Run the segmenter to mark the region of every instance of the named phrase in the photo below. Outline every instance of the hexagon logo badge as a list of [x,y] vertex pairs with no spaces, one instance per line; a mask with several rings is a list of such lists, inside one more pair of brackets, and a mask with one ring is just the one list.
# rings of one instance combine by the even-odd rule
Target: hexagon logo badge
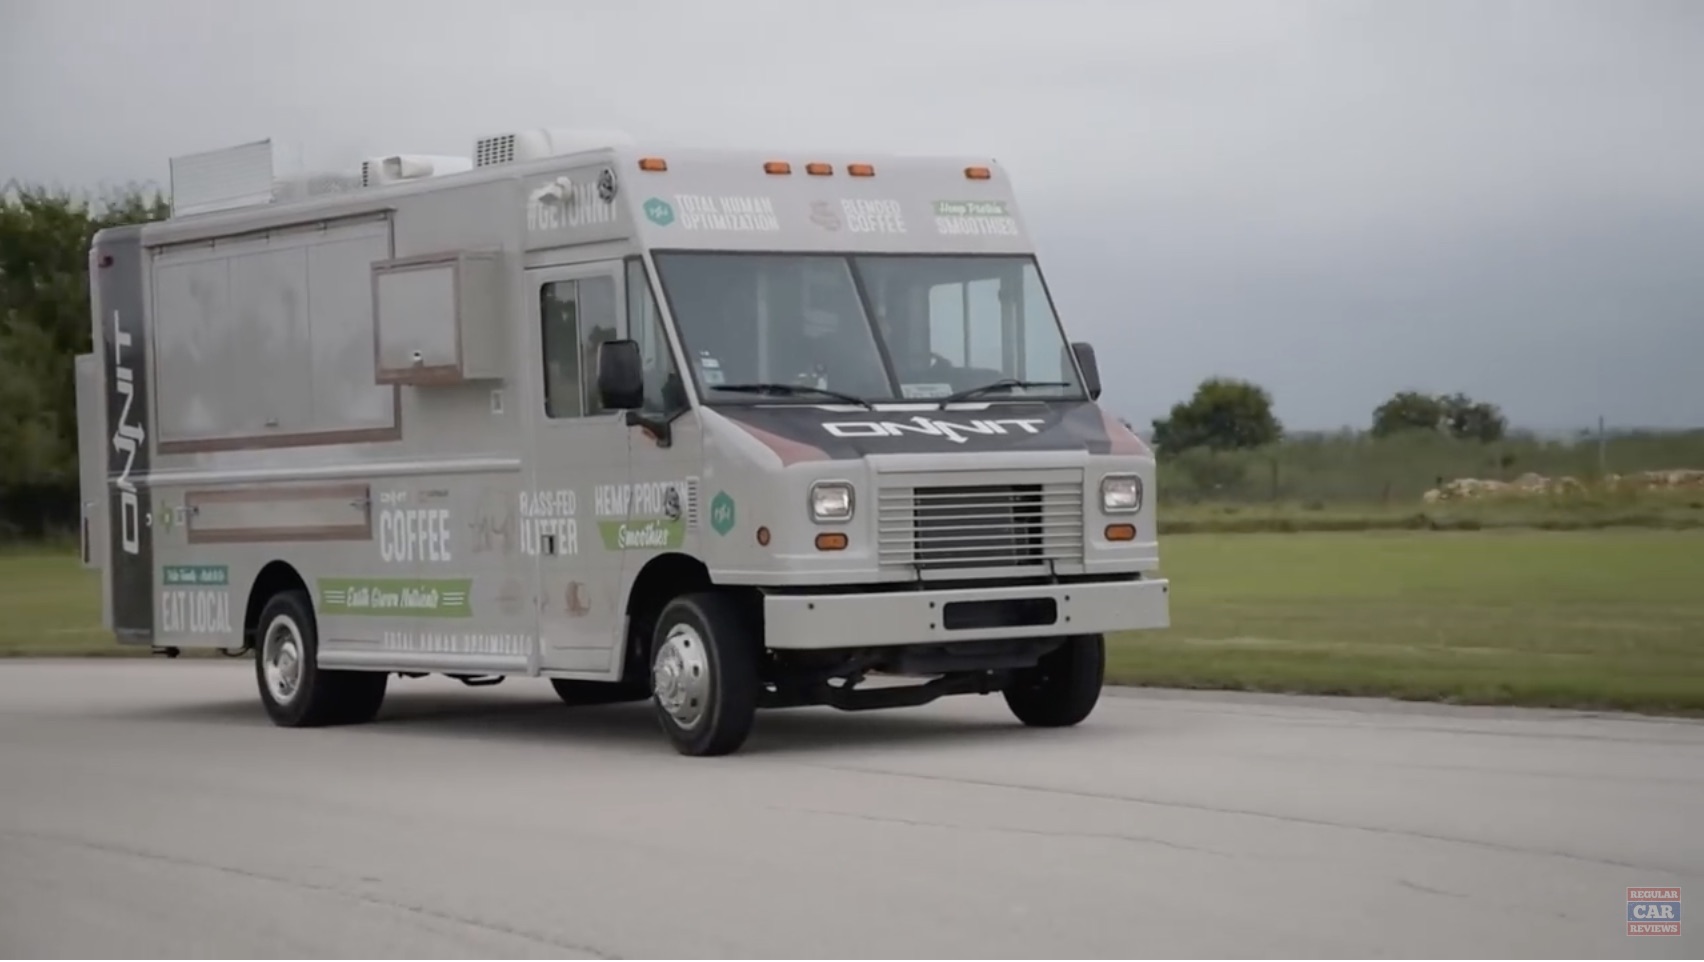
[[735,503],[731,496],[724,491],[716,494],[712,500],[710,506],[711,526],[720,535],[727,535],[735,525]]
[[646,200],[643,206],[645,217],[658,226],[667,226],[673,223],[675,219],[675,213],[672,205],[668,201],[655,197]]

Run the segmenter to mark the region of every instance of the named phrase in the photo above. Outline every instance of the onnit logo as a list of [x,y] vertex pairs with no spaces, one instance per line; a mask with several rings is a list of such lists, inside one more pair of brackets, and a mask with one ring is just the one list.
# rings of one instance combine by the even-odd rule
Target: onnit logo
[[123,468],[116,481],[121,500],[121,525],[124,551],[132,555],[138,554],[140,547],[140,511],[136,487],[130,476],[139,446],[146,439],[141,424],[130,421],[131,407],[135,400],[135,390],[132,368],[125,362],[124,351],[132,342],[130,334],[123,329],[118,310],[113,310],[113,317],[115,352],[115,390],[123,400],[117,428],[112,438],[114,449],[126,456]]
[[842,438],[893,437],[914,434],[943,438],[957,444],[966,443],[969,435],[1002,436],[1018,431],[1034,435],[1040,432],[1041,419],[978,419],[967,422],[953,422],[918,416],[908,422],[890,421],[860,421],[826,422],[823,426],[829,433]]

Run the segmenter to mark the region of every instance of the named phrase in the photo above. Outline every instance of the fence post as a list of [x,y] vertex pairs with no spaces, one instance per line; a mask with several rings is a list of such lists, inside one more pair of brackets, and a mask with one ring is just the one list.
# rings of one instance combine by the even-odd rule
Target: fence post
[[1604,417],[1600,414],[1598,418],[1598,478],[1601,483],[1607,476],[1607,447]]

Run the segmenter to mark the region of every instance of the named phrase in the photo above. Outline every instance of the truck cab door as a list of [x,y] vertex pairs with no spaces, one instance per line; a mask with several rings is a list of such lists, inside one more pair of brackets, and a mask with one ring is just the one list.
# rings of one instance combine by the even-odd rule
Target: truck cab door
[[[660,318],[657,291],[641,257],[628,257],[625,267],[626,336],[638,342],[644,374],[643,412],[648,418],[667,423],[666,440],[637,425],[629,429],[629,478],[617,497],[602,497],[595,504],[598,532],[604,548],[620,555],[623,584],[630,591],[643,580],[668,577],[667,559],[678,554],[701,559],[705,528],[704,499],[711,497],[700,485],[704,459],[702,422],[690,405],[675,350]],[[733,501],[726,497],[726,523],[713,526],[725,534],[732,526]],[[638,635],[649,638],[651,625],[642,621],[632,626]],[[648,678],[648,667],[641,662],[632,666],[641,678]]]
[[629,432],[623,413],[603,410],[596,393],[596,344],[624,336],[623,268],[620,260],[531,270],[526,273],[532,346],[538,389],[530,393],[533,458],[520,508],[521,548],[535,560],[539,635],[539,667],[544,670],[583,672],[587,678],[605,677],[615,663],[624,622],[620,592],[621,554],[605,549],[594,518],[596,498],[625,484],[629,474]]

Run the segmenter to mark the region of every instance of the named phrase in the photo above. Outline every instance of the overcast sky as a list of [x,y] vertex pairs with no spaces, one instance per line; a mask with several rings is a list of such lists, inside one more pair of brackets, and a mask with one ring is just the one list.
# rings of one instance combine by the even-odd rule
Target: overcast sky
[[142,179],[164,184],[169,155],[273,136],[306,164],[342,166],[377,152],[469,153],[477,135],[538,126],[593,126],[711,144],[987,152],[1009,165],[1068,329],[1098,346],[1112,407],[1143,427],[1212,373],[1251,378],[1270,388],[1285,424],[1300,429],[1366,424],[1372,407],[1399,388],[1466,392],[1499,403],[1516,423],[1546,429],[1610,425],[1704,426],[1704,1],[1364,0],[1360,2],[1139,0],[483,0],[477,4],[432,0],[0,0],[0,184],[10,177],[92,188]]

